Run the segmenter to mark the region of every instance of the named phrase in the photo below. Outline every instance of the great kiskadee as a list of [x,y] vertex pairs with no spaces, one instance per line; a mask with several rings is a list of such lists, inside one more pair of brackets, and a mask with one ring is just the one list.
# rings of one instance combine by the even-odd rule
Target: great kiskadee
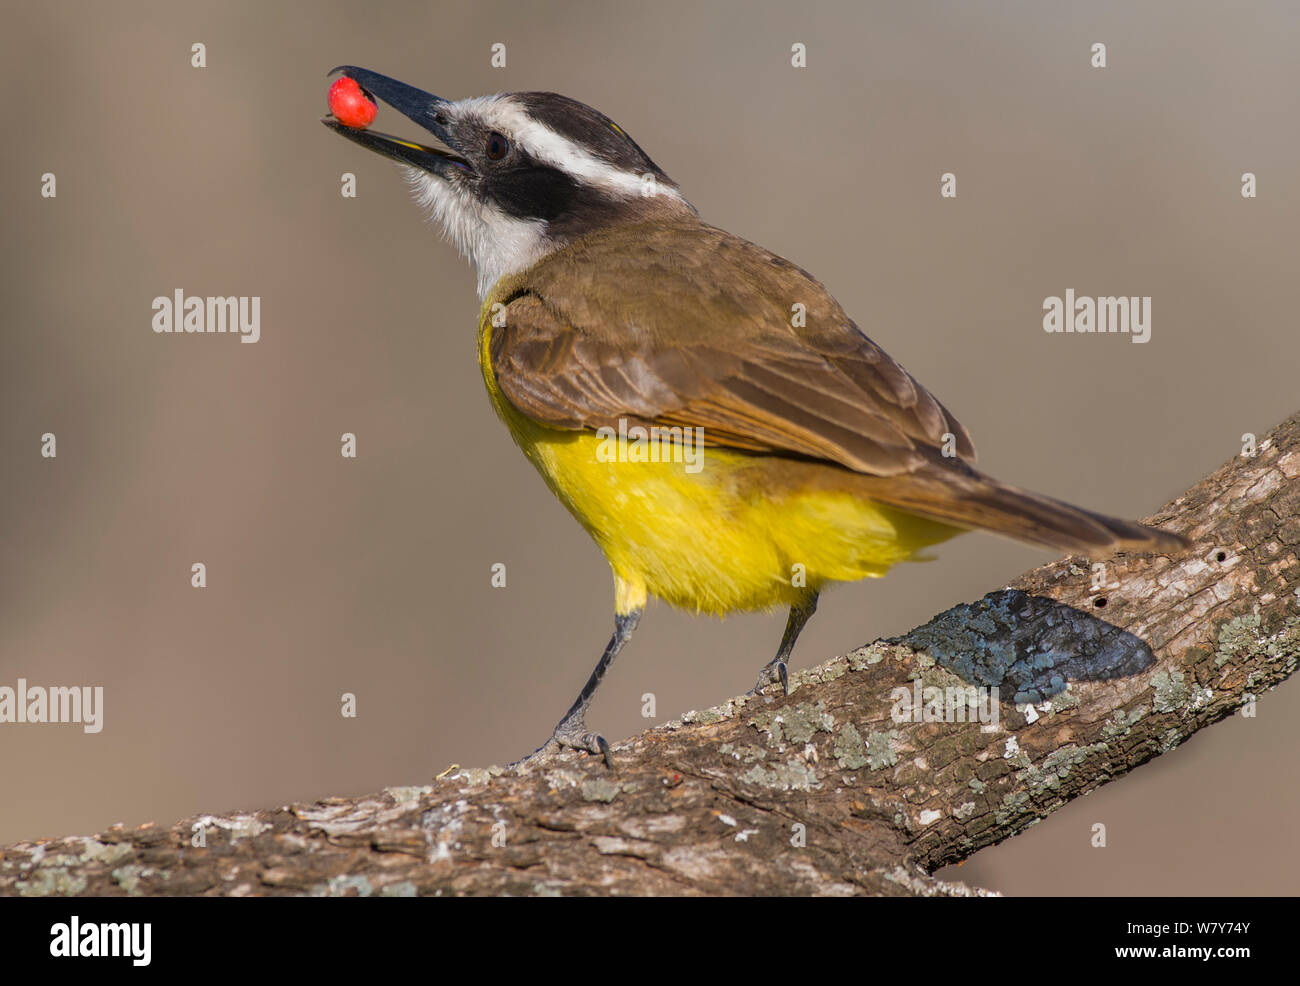
[[[1187,543],[1178,535],[1106,516],[998,482],[973,468],[975,453],[969,434],[946,408],[859,329],[821,284],[802,268],[758,246],[703,222],[666,173],[612,120],[581,102],[549,92],[508,93],[451,102],[363,68],[336,68],[437,138],[439,148],[324,119],[340,135],[402,164],[420,202],[478,270],[480,367],[494,408],[544,480],[606,555],[615,580],[615,630],[591,677],[538,754],[569,746],[610,758],[608,743],[585,725],[586,711],[604,674],[635,629],[649,594],[686,609],[718,614],[788,605],[789,619],[775,657],[760,671],[756,690],[777,682],[788,692],[787,660],[825,585],[882,575],[927,547],[974,528],[1093,557],[1119,549],[1172,552]],[[648,453],[642,437],[665,437],[675,452],[699,438],[699,456]]]

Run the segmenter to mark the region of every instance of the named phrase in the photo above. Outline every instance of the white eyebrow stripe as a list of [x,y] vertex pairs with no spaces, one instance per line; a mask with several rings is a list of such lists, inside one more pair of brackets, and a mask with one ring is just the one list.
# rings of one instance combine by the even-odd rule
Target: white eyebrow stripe
[[453,105],[459,111],[462,107],[508,135],[535,158],[586,182],[598,184],[615,193],[629,197],[651,194],[666,195],[685,201],[677,189],[647,171],[648,179],[642,175],[621,169],[593,155],[579,145],[529,116],[522,108],[503,95],[494,95],[463,100]]

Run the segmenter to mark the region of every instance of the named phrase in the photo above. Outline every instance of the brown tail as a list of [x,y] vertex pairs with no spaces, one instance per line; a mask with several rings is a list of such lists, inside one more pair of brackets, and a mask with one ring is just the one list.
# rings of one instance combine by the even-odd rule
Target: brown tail
[[905,475],[886,477],[863,477],[870,498],[918,515],[962,528],[986,530],[1022,541],[1068,552],[1089,555],[1118,550],[1179,552],[1190,546],[1190,541],[1180,535],[1097,513],[1002,483],[958,461],[948,460]]

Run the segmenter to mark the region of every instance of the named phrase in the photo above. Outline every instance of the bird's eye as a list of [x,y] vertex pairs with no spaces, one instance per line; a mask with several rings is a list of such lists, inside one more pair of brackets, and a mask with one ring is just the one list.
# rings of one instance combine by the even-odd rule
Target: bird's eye
[[486,146],[486,155],[489,160],[494,161],[500,161],[508,154],[510,147],[508,139],[503,135],[493,131],[488,138]]

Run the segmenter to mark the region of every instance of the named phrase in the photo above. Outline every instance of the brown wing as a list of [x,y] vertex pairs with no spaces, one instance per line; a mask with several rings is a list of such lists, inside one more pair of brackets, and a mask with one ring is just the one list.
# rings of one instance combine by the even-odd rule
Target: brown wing
[[[1121,548],[1173,551],[1187,547],[1186,539],[1003,484],[971,468],[974,452],[968,433],[940,403],[854,325],[823,287],[804,271],[746,241],[709,227],[682,225],[623,230],[585,239],[501,287],[506,325],[492,329],[490,354],[497,382],[508,399],[525,414],[554,428],[588,429],[632,423],[703,427],[706,442],[745,450],[813,457],[857,472],[854,486],[861,495],[958,527],[986,529],[1031,543],[1090,554]],[[945,432],[952,435],[955,457],[941,455]]]
[[556,428],[584,430],[617,425],[619,418],[649,424],[703,427],[706,442],[753,451],[793,454],[826,460],[868,475],[897,475],[924,466],[949,435],[958,458],[975,459],[969,434],[937,400],[857,328],[826,290],[806,272],[746,241],[704,225],[682,224],[618,230],[585,240],[545,261],[506,288],[504,326],[491,330],[491,356],[496,379],[509,401],[530,417]]

